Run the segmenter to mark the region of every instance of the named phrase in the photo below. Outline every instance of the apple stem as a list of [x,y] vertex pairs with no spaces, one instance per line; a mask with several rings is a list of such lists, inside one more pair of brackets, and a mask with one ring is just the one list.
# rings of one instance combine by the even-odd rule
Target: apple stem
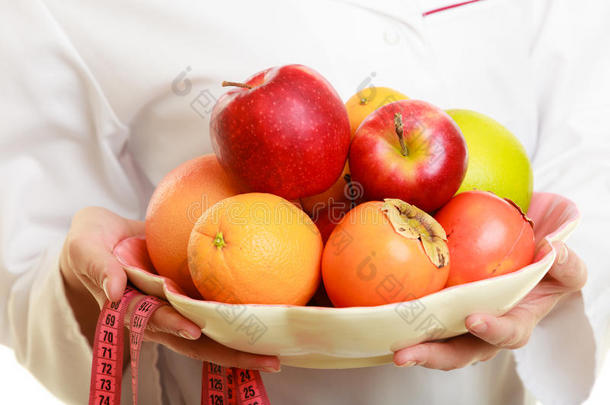
[[395,130],[398,137],[401,148],[401,154],[404,156],[408,156],[408,150],[404,140],[402,115],[399,113],[395,113],[394,120],[395,126]]
[[228,81],[223,81],[222,83],[222,87],[233,86],[250,89],[252,88],[252,86],[245,83],[236,82]]

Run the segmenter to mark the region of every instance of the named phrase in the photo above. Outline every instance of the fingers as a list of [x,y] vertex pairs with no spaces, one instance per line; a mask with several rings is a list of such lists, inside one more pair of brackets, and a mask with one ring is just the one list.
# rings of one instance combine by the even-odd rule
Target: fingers
[[79,279],[96,299],[100,303],[106,299],[117,301],[122,297],[127,280],[124,270],[116,260],[112,252],[117,242],[131,236],[141,234],[144,230],[144,222],[122,218],[106,209],[98,207],[88,207],[81,210],[74,215],[69,233],[64,246],[67,257],[64,260],[75,277]]
[[280,364],[279,359],[275,356],[260,355],[243,352],[224,346],[205,336],[195,341],[190,341],[168,334],[151,332],[147,331],[145,335],[146,338],[162,344],[179,353],[200,361],[207,361],[227,367],[236,367],[246,369],[258,370],[268,372],[275,372],[280,371]]
[[[75,289],[85,293],[89,292],[101,306],[105,300],[118,301],[123,295],[127,280],[125,271],[114,257],[112,251],[118,241],[143,232],[143,223],[139,221],[131,221],[120,217],[107,210],[101,208],[91,207],[80,211],[75,216],[60,259],[62,272],[70,285],[75,285]],[[268,371],[280,369],[278,357],[250,354],[228,348],[206,337],[201,337],[201,328],[182,316],[172,308],[166,305],[161,307],[153,314],[144,334],[146,338],[168,346],[178,352],[196,359],[211,361],[221,365]],[[134,299],[129,310],[130,315],[140,299]],[[91,320],[91,312],[83,317]],[[93,308],[95,303],[91,300]]]
[[143,235],[145,232],[145,222],[139,220],[125,219],[128,227],[129,229],[126,233],[125,238],[131,236]]
[[[174,309],[168,305],[163,305],[154,312],[146,328],[144,335],[145,339],[162,344],[177,352],[192,358],[203,361],[208,361],[228,367],[237,367],[247,369],[254,369],[269,372],[276,372],[281,369],[278,357],[245,353],[222,345],[205,336],[202,336],[200,327],[182,316]],[[136,307],[141,301],[142,297],[131,300],[127,313],[126,322],[129,326],[129,319]]]
[[501,317],[483,314],[473,314],[466,318],[466,326],[470,333],[491,344],[502,348],[513,349],[520,348],[526,344],[536,324],[549,313],[561,298],[567,293],[581,289],[585,283],[587,278],[585,265],[576,254],[569,250],[563,242],[557,242],[553,244],[557,252],[557,257],[546,278],[537,285],[517,306]]
[[101,285],[107,299],[111,301],[116,301],[120,300],[124,293],[127,282],[127,277],[125,271],[117,260],[112,255],[108,255],[105,260],[105,264],[102,269],[96,270],[94,277],[97,276],[99,281],[101,278]]
[[567,292],[576,291],[580,290],[585,285],[587,278],[587,271],[584,262],[562,242],[555,242],[553,245],[557,253],[556,259],[553,265],[549,271],[549,275],[555,279]]
[[117,301],[121,299],[127,282],[127,278],[124,270],[120,264],[111,253],[102,245],[97,245],[83,238],[75,238],[68,241],[68,254],[71,267],[78,273],[90,281],[85,284],[98,301],[105,301],[100,299],[101,292],[109,301]]
[[522,307],[516,307],[503,316],[497,317],[485,314],[473,314],[466,318],[466,326],[471,333],[487,343],[501,348],[512,349],[516,349],[525,345],[528,341],[534,328],[538,321],[536,315],[531,311]]
[[[147,325],[147,330],[151,332],[157,332],[174,335],[174,336],[190,340],[197,340],[201,335],[201,328],[196,324],[179,314],[175,309],[168,305],[163,305],[154,312]],[[141,301],[141,299],[135,299],[130,302],[127,314],[132,314],[135,308]]]
[[500,349],[472,335],[467,334],[456,337],[443,342],[430,342],[415,345],[395,352],[393,360],[396,365],[405,367],[419,365],[428,368],[438,369],[446,371],[464,367],[478,361],[485,361],[494,357]]
[[473,314],[466,318],[466,326],[471,334],[459,336],[443,342],[430,342],[417,345],[397,351],[394,355],[394,362],[400,366],[420,365],[429,368],[448,370],[464,367],[477,361],[489,360],[501,349],[516,349],[526,344],[535,326],[556,304],[559,299],[567,293],[580,290],[586,282],[587,276],[586,267],[580,258],[562,242],[553,243],[557,257],[546,278],[542,281],[512,310],[500,317],[484,314]]

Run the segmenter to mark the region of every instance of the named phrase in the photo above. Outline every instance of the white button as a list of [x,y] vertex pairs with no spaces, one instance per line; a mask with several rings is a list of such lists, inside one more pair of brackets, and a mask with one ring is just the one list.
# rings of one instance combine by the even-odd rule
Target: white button
[[400,40],[400,35],[398,32],[394,31],[384,31],[383,36],[383,40],[387,45],[392,46],[399,44]]

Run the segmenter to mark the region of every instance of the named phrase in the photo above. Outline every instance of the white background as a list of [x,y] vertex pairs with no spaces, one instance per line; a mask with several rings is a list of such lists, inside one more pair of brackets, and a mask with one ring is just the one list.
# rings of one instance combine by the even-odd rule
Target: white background
[[[11,349],[0,345],[0,398],[2,398],[2,404],[32,404],[59,405],[62,403],[56,399],[31,376],[28,371],[21,367],[16,361]],[[605,405],[610,404],[610,362],[607,358],[604,366],[599,376],[591,396],[585,405]]]

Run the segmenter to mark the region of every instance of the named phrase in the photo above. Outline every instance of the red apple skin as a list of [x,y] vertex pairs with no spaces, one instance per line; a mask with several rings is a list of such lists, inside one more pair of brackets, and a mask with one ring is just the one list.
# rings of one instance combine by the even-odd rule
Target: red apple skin
[[275,194],[290,200],[317,194],[327,190],[341,174],[347,159],[350,140],[350,127],[346,109],[338,94],[320,74],[303,65],[286,65],[265,70],[256,74],[245,82],[253,88],[237,88],[228,92],[219,99],[212,112],[210,130],[213,148],[222,166],[248,190]]
[[[468,159],[466,142],[457,125],[444,111],[429,103],[417,100],[400,100],[379,108],[365,119],[356,132],[349,151],[349,163],[353,181],[359,182],[363,186],[365,199],[370,200],[382,200],[386,198],[399,198],[430,213],[438,209],[450,199],[458,189],[466,173]],[[404,138],[409,154],[403,157],[394,122],[395,113],[401,113],[403,122]]]

